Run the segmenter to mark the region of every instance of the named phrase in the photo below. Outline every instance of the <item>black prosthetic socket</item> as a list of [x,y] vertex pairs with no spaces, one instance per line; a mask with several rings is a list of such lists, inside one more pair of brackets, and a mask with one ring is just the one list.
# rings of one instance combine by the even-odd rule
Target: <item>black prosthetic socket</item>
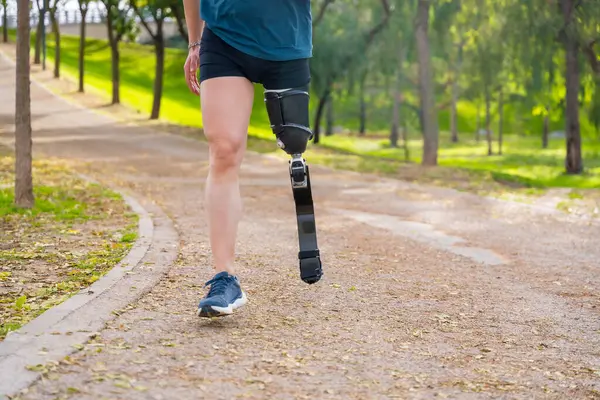
[[272,129],[278,140],[278,146],[292,156],[289,164],[291,181],[296,210],[298,228],[299,250],[298,254],[301,279],[309,285],[318,282],[322,276],[322,268],[317,241],[314,211],[308,166],[302,157],[302,153],[306,152],[307,142],[314,136],[309,128],[308,91],[301,89],[291,89],[283,92],[265,91],[265,101]]
[[269,91],[265,92],[265,101],[273,132],[277,137],[279,147],[291,155],[304,153],[306,150],[307,142],[312,138],[313,134],[309,128],[309,115],[308,111],[309,103],[309,97],[306,91],[299,89],[291,89],[284,92]]

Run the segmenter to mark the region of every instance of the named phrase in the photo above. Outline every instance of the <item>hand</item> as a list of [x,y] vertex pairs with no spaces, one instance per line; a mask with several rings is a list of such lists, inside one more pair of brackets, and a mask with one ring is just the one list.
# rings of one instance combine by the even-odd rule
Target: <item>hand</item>
[[197,47],[192,47],[189,51],[184,67],[185,77],[188,86],[191,92],[197,95],[201,94],[200,93],[200,86],[198,82],[197,76],[197,72],[199,68],[199,53]]

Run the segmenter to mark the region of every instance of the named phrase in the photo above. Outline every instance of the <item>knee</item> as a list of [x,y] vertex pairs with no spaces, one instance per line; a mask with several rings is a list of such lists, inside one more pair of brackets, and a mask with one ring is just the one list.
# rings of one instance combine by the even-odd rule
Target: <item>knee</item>
[[223,139],[219,138],[209,142],[210,154],[210,161],[211,169],[215,172],[227,172],[233,169],[237,169],[240,165],[243,157],[243,141],[239,140]]

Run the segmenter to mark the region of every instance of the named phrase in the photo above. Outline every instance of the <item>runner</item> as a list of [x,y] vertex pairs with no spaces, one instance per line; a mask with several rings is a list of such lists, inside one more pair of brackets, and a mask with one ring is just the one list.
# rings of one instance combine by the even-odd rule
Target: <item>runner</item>
[[[183,0],[189,40],[189,53],[184,67],[187,84],[193,93],[200,96],[204,132],[209,143],[210,165],[205,192],[205,200],[211,247],[216,275],[206,283],[211,288],[199,304],[198,315],[204,317],[227,315],[247,303],[246,294],[241,288],[234,266],[236,235],[242,212],[242,203],[239,188],[239,170],[245,151],[248,127],[254,99],[254,83],[261,83],[265,90],[265,102],[273,131],[277,136],[279,146],[293,157],[290,163],[290,172],[297,212],[300,247],[299,258],[302,279],[311,284],[321,278],[321,266],[317,244],[308,171],[302,155],[312,134],[309,128],[308,91],[310,79],[309,60],[312,55],[312,22],[310,0]],[[200,68],[200,81],[196,76]]]

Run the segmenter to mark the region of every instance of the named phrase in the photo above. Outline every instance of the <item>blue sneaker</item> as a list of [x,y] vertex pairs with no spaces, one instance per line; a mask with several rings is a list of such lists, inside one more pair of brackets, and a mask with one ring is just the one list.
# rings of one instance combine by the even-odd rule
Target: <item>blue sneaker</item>
[[234,310],[246,304],[247,300],[246,294],[242,291],[237,277],[230,275],[228,272],[224,271],[217,274],[210,280],[206,282],[205,287],[210,285],[210,289],[206,296],[200,302],[198,308],[197,315],[201,317],[217,317],[232,314]]

